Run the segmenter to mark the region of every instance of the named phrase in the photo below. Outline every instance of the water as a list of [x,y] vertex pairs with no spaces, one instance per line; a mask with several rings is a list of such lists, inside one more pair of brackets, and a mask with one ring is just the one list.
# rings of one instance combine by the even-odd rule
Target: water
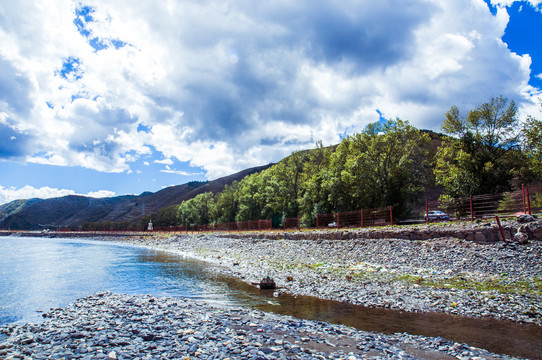
[[257,302],[256,297],[231,287],[202,263],[194,261],[180,261],[180,258],[166,253],[129,246],[99,241],[75,239],[8,237],[0,237],[0,324],[12,322],[32,322],[41,320],[40,312],[56,307],[63,307],[79,298],[87,296],[99,291],[110,291],[129,294],[152,294],[156,296],[177,296],[214,301],[238,305]]
[[41,321],[41,312],[54,307],[63,307],[77,299],[99,291],[108,291],[131,294],[151,294],[157,296],[179,296],[248,307],[302,318],[349,325],[362,330],[387,333],[406,332],[412,334],[428,336],[438,336],[484,348],[494,352],[529,358],[542,358],[542,327],[487,319],[477,319],[433,313],[422,314],[370,308],[304,296],[297,297],[285,295],[275,298],[272,291],[262,291],[237,279],[221,275],[211,269],[211,265],[184,259],[167,253],[113,243],[89,240],[12,237],[0,237],[0,323]]

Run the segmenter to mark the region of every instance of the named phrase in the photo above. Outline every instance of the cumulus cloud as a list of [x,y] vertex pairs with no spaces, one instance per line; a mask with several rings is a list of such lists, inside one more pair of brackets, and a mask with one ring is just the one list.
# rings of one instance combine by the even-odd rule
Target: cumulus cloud
[[166,165],[166,168],[161,170],[160,171],[160,172],[173,174],[186,176],[197,175],[201,175],[198,173],[190,173],[185,171],[172,169],[171,168],[169,165]]
[[65,196],[70,195],[80,195],[99,198],[115,196],[114,192],[106,190],[101,190],[93,192],[89,192],[88,194],[77,194],[74,190],[45,187],[36,188],[32,186],[27,185],[21,188],[10,187],[6,188],[0,185],[0,205],[10,202],[17,199],[27,199],[36,198],[45,199]]
[[[517,2],[517,0],[491,0],[491,4],[495,6],[509,6],[513,4],[515,2]],[[542,3],[542,0],[524,0],[523,2],[527,3],[534,7],[535,8],[539,7]]]
[[433,0],[316,2],[307,0],[254,3],[250,1],[148,1],[62,0],[46,7],[31,0],[18,0],[0,9],[0,159],[15,159],[43,164],[86,167],[105,172],[129,172],[132,163],[153,155],[172,166],[174,159],[204,169],[207,178],[216,178],[244,168],[276,161],[294,150],[311,147],[316,139],[328,144],[339,142],[340,134],[355,132],[381,117],[406,119],[421,128],[438,129],[449,106],[470,107],[500,93],[514,99],[527,110],[541,91],[528,86],[530,57],[513,54],[501,40],[508,21],[507,1],[492,1],[498,8],[494,16],[482,0]]

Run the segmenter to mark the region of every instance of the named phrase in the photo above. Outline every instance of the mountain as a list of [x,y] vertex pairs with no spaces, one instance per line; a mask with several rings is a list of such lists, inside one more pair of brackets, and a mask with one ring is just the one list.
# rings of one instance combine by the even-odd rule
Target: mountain
[[46,228],[67,227],[77,227],[86,222],[137,222],[144,214],[151,214],[164,207],[180,203],[205,192],[217,193],[223,190],[225,186],[241,180],[250,174],[264,170],[273,164],[247,169],[231,175],[207,182],[191,182],[184,184],[165,188],[155,193],[145,192],[139,195],[128,195],[106,198],[95,198],[73,195],[49,199],[39,199],[17,200],[0,206],[0,229],[23,230],[37,230]]
[[15,200],[11,202],[6,204],[0,205],[0,223],[2,223],[7,217],[20,211],[24,208],[31,205],[33,203],[40,201],[40,199],[35,198],[31,199]]

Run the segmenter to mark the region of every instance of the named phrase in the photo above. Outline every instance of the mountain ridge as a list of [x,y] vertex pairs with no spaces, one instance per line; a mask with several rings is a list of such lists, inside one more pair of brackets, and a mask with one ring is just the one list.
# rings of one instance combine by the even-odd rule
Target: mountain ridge
[[233,174],[210,181],[200,182],[194,181],[179,185],[167,187],[156,192],[145,191],[139,195],[123,195],[105,198],[95,198],[79,195],[71,195],[47,199],[34,198],[30,199],[19,199],[0,206],[0,229],[23,230],[36,230],[48,228],[71,227],[78,227],[88,222],[124,222],[135,223],[144,215],[154,213],[165,207],[183,202],[205,192],[211,192],[216,193],[222,191],[226,185],[230,185],[253,173],[269,168],[273,163],[243,170]]

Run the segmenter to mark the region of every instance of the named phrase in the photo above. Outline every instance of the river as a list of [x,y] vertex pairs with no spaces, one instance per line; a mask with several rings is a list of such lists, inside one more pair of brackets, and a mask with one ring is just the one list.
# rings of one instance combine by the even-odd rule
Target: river
[[379,309],[373,309],[310,297],[274,296],[272,291],[262,291],[237,279],[221,275],[211,265],[185,259],[168,253],[104,241],[77,239],[14,237],[0,237],[0,325],[15,322],[32,322],[41,321],[41,313],[56,307],[64,307],[78,298],[87,296],[99,291],[108,291],[130,294],[151,294],[155,296],[185,297],[240,306],[245,306],[297,317],[345,324],[362,330],[389,333],[401,332],[429,336],[438,336],[484,348],[494,352],[532,358],[542,358],[542,328],[535,325],[523,325],[505,321],[473,319],[442,314],[421,314]]

